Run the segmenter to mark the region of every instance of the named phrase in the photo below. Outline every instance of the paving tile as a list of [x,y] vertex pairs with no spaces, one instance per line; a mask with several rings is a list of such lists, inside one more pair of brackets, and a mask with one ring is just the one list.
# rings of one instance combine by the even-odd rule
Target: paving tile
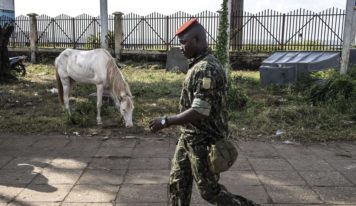
[[[274,206],[325,206],[325,204],[274,204]],[[329,205],[329,204],[326,206],[337,206],[335,205]],[[336,205],[339,206],[344,206],[342,205]]]
[[[100,137],[54,136],[4,137],[0,141],[0,205],[15,206],[31,205],[58,206],[107,206],[111,205],[124,206],[164,206],[168,205],[167,188],[169,177],[170,163],[175,147],[175,138],[161,138],[143,137],[123,138],[114,136],[104,141],[99,141]],[[356,191],[356,152],[354,143],[348,143],[296,145],[252,141],[244,142],[239,140],[239,155],[237,160],[230,170],[221,174],[220,183],[225,185],[230,192],[241,195],[260,203],[265,206],[319,206],[323,205],[336,206],[356,205],[355,195]],[[192,206],[210,205],[201,198],[193,185]]]
[[135,138],[129,139],[125,138],[127,139],[110,139],[104,142],[103,143],[102,145],[103,147],[108,146],[118,148],[134,148],[139,140]]
[[333,159],[336,160],[348,159],[351,154],[350,152],[343,149],[334,144],[322,144],[324,145],[319,144],[315,144],[315,145],[308,146],[309,151],[310,150],[314,153],[319,157],[325,160]]
[[171,153],[170,148],[167,146],[169,145],[166,145],[161,147],[157,146],[152,146],[145,149],[144,149],[141,147],[136,147],[133,152],[133,157],[169,157]]
[[129,162],[132,160],[128,158],[92,158],[94,159],[90,162],[89,167],[91,169],[97,169],[114,170],[125,170],[128,168]]
[[288,204],[295,203],[311,204],[314,203],[322,203],[322,202],[319,198],[319,196],[308,187],[306,186],[285,186],[267,185],[266,187],[268,193],[272,199],[274,204],[275,203],[290,203]]
[[13,137],[5,139],[4,140],[0,146],[0,150],[7,148],[11,150],[18,150],[20,151],[26,149],[39,140],[43,138],[34,137],[30,137],[16,136],[18,137]]
[[296,170],[301,171],[334,171],[334,170],[326,161],[317,159],[305,159],[307,160],[299,159],[292,159],[288,160],[290,163]]
[[125,178],[125,183],[134,184],[168,184],[169,180],[170,171],[168,170],[129,170],[128,173]]
[[62,148],[58,154],[63,157],[90,157],[94,156],[99,147],[101,143],[100,141],[95,140],[88,138],[81,138],[71,137],[71,140],[69,144],[68,144],[63,148]]
[[73,203],[69,203],[64,202],[64,203],[60,205],[62,206],[113,206],[113,204],[111,203],[79,203],[77,202]]
[[317,192],[320,196],[322,200],[329,204],[348,204],[355,205],[356,201],[356,188],[354,187],[313,187],[313,190]]
[[69,141],[65,136],[61,135],[62,136],[52,136],[49,138],[45,138],[41,139],[38,141],[34,142],[31,146],[31,148],[36,150],[41,149],[52,149],[50,150],[58,149],[62,149],[65,145],[69,143]]
[[278,151],[279,155],[287,159],[294,159],[305,160],[314,159],[318,160],[323,158],[317,156],[313,151],[309,150],[306,146],[302,145],[281,144],[279,144],[279,143],[277,144],[273,144],[273,147]]
[[122,148],[107,146],[102,146],[97,152],[95,155],[95,157],[131,157],[133,150],[133,148]]
[[138,148],[150,148],[154,147],[163,148],[168,147],[169,149],[170,139],[168,138],[140,138],[136,146]]
[[25,150],[21,149],[15,148],[17,149],[15,149],[7,147],[0,147],[1,155],[6,156],[14,156],[12,157],[20,156],[23,151]]
[[44,168],[48,166],[53,159],[54,158],[48,157],[43,158],[39,157],[19,157],[12,159],[7,165],[2,168],[7,169],[16,169],[20,166],[18,165],[30,165],[34,167],[40,168]]
[[342,171],[341,173],[350,181],[356,186],[356,172],[352,171]]
[[116,200],[117,203],[152,203],[153,206],[157,203],[167,203],[167,184],[149,184],[141,185],[123,184],[122,187],[119,192],[118,196]]
[[22,202],[18,201],[20,202],[12,202],[6,206],[22,206],[26,205],[37,206],[60,206],[61,203],[55,202]]
[[243,155],[239,155],[237,159],[233,165],[229,170],[232,171],[237,171],[244,170],[242,171],[248,170],[252,170],[252,168],[246,157],[242,156]]
[[54,184],[58,185],[59,184],[74,185],[79,178],[83,171],[82,169],[74,169],[50,168],[46,168],[38,175],[36,177],[33,182],[35,184],[50,184],[50,185]]
[[170,159],[166,158],[133,158],[130,164],[129,169],[132,170],[162,170],[166,169],[166,170],[170,169]]
[[119,190],[119,186],[99,185],[101,186],[93,185],[76,185],[72,190],[68,196],[66,197],[65,202],[73,202],[77,203],[82,202],[91,203],[98,202],[105,203],[109,203],[115,200],[116,195]]
[[286,160],[278,158],[250,158],[248,159],[252,166],[256,171],[262,171],[260,170],[269,171],[289,171],[293,170],[293,169],[289,163]]
[[17,196],[15,200],[17,201],[28,202],[57,202],[62,201],[69,192],[72,186],[70,185],[53,185],[49,187],[48,185],[33,185],[30,187],[25,189]]
[[13,186],[0,185],[0,203],[4,203],[9,202],[13,199],[24,189],[26,185],[18,185],[17,187]]
[[218,181],[222,184],[229,184],[248,185],[261,185],[261,184],[258,178],[254,172],[252,171],[227,171],[220,174],[220,181]]
[[353,142],[340,142],[336,143],[337,146],[342,149],[346,151],[347,151],[350,156],[349,157],[355,160],[356,160],[356,143],[355,141]]
[[[13,159],[15,158],[11,156],[2,156],[0,155],[0,164],[0,168],[2,168],[6,165]],[[1,154],[3,153],[0,153]]]
[[249,141],[244,142],[238,141],[237,143],[239,150],[239,152],[247,156],[247,157],[262,158],[273,158],[278,157],[278,154],[274,147],[270,145],[271,144],[265,142]]
[[114,206],[167,206],[167,203],[118,203]]
[[351,171],[356,173],[356,160],[350,159],[330,159],[326,160],[332,167],[339,171]]
[[300,174],[308,183],[309,185],[316,186],[352,186],[352,183],[351,183],[346,179],[338,172],[322,171],[301,171]]
[[296,171],[257,171],[257,174],[259,179],[263,184],[267,185],[296,186],[301,186],[306,185],[306,183],[299,175]]
[[169,156],[171,152],[170,148],[169,141],[168,139],[162,139],[158,138],[160,139],[141,139],[136,146],[133,152],[133,156],[136,157],[169,157]]
[[21,184],[29,184],[39,173],[34,172],[35,167],[27,165],[22,165],[24,166],[20,166],[16,169],[9,169],[5,170],[5,169],[0,170],[0,184],[3,185],[13,185],[15,186]]
[[240,185],[236,185],[226,184],[228,185],[224,185],[228,190],[230,192],[244,197],[248,199],[252,200],[257,203],[261,204],[270,203],[270,198],[263,187],[262,186],[258,186]]
[[90,158],[64,158],[60,157],[62,158],[57,158],[52,161],[51,162],[49,167],[53,168],[62,169],[85,169],[83,168],[87,167],[88,163],[90,160]]
[[126,170],[113,170],[93,169],[89,169],[84,172],[84,173],[80,178],[77,184],[81,184],[98,185],[118,185],[122,183],[126,172]]
[[[264,203],[268,203],[270,201],[268,195],[262,186],[256,186],[240,185],[236,185],[226,184],[228,185],[224,185],[227,189],[227,190],[233,194],[242,196],[246,198],[254,201],[260,204]],[[204,200],[200,195],[196,187],[193,187],[193,190],[191,202],[193,204],[203,204],[208,205],[207,201]]]

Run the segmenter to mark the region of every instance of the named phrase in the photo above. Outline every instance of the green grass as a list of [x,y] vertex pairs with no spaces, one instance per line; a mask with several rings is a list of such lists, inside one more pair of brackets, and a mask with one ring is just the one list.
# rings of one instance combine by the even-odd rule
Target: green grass
[[[59,103],[57,95],[50,92],[56,85],[53,65],[27,65],[27,75],[15,83],[0,84],[0,130],[4,133],[17,133],[21,134],[34,133],[69,133],[78,132],[82,134],[105,134],[109,133],[120,134],[148,134],[147,124],[152,118],[177,113],[181,88],[185,75],[165,71],[160,64],[139,64],[130,62],[123,66],[122,71],[131,88],[134,98],[135,108],[133,118],[135,127],[131,129],[124,128],[120,114],[113,105],[106,101],[102,108],[102,119],[104,123],[101,127],[96,125],[96,100],[87,96],[95,90],[95,86],[78,84],[72,88],[70,102],[72,110],[72,117],[68,116]],[[337,107],[336,102],[320,102],[314,105],[308,95],[309,88],[307,83],[280,87],[275,86],[265,87],[261,86],[259,80],[259,73],[255,71],[232,71],[229,80],[230,86],[229,97],[230,133],[236,138],[311,141],[346,140],[356,140],[356,127],[354,114],[349,110],[341,110]],[[325,72],[312,75],[323,80],[332,77],[332,72]],[[162,132],[179,134],[178,127],[173,127]],[[277,130],[283,131],[282,135],[276,135]]]

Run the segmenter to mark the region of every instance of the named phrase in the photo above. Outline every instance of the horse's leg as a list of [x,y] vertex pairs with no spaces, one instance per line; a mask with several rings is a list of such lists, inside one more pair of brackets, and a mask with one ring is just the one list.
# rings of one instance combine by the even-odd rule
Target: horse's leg
[[68,115],[71,115],[69,104],[69,95],[70,87],[70,83],[69,79],[65,79],[67,80],[62,80],[63,90],[63,99],[65,108],[67,111]]
[[100,125],[102,124],[101,116],[101,112],[102,100],[103,92],[104,88],[102,84],[95,85],[97,86],[97,124]]

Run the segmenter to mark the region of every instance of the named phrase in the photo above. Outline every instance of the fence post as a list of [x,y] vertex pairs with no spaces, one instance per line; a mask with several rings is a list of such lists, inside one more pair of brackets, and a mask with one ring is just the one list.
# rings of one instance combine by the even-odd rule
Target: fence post
[[122,20],[123,13],[121,12],[115,12],[113,13],[114,17],[114,43],[115,41],[114,49],[115,57],[117,61],[119,61],[121,57],[122,43],[121,45],[123,38],[123,18]]
[[37,16],[39,16],[35,13],[30,13],[26,15],[30,17],[30,45],[31,59],[31,63],[36,63],[37,44],[38,37],[37,22]]
[[76,41],[75,26],[75,18],[72,18],[72,27],[73,33],[72,31],[73,39],[73,47],[75,50],[76,46]]
[[[231,41],[232,51],[240,51],[242,47],[243,37],[243,32],[242,28],[243,26],[244,0],[232,0],[231,13],[231,19],[230,28],[231,32],[230,32],[232,36]],[[240,33],[239,31],[240,29]]]
[[287,15],[283,14],[282,25],[282,29],[281,33],[282,31],[281,38],[281,50],[284,50],[284,43],[285,39],[284,41],[285,31],[285,22],[286,16]]
[[169,49],[170,42],[169,37],[169,16],[166,16],[166,50],[168,53]]

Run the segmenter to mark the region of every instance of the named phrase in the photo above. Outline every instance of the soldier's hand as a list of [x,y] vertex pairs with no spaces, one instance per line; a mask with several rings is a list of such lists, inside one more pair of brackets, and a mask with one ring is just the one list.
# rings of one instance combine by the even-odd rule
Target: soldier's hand
[[151,132],[156,132],[164,128],[165,127],[162,123],[162,119],[164,118],[156,118],[152,120],[149,123],[149,128]]

